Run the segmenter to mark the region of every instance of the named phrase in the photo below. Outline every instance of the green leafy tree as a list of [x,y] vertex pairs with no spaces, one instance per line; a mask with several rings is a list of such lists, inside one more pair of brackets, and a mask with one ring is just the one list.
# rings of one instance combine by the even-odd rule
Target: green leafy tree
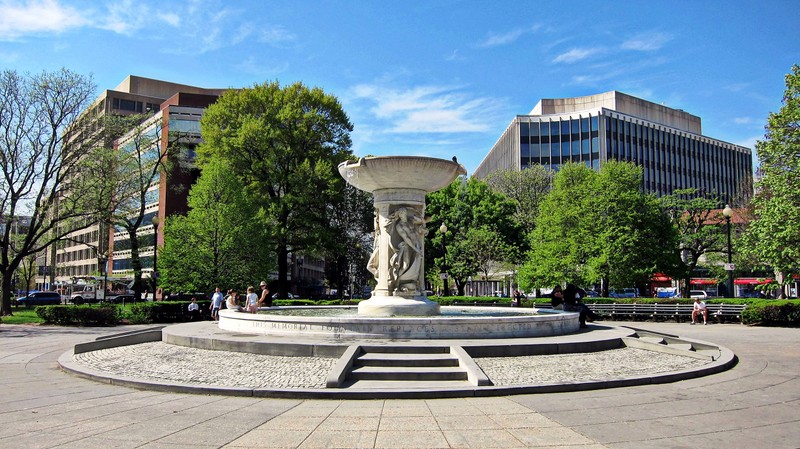
[[599,228],[599,224],[589,225],[584,218],[591,213],[589,198],[593,194],[591,187],[596,173],[582,164],[564,164],[554,177],[552,189],[541,203],[534,230],[529,237],[530,252],[526,261],[521,268],[518,277],[521,287],[526,290],[534,288],[550,287],[567,282],[582,285],[588,278],[586,271],[586,262],[589,257],[589,247],[587,243],[591,236],[591,229]]
[[588,211],[583,217],[588,236],[587,241],[593,243],[587,263],[589,282],[600,284],[604,295],[608,295],[608,287],[621,288],[644,284],[655,272],[671,270],[678,262],[677,253],[671,249],[677,247],[677,238],[668,218],[662,211],[656,197],[642,192],[642,169],[634,164],[616,161],[606,161],[594,180],[593,194],[588,197]]
[[102,136],[92,130],[90,119],[80,113],[90,104],[96,90],[91,78],[63,69],[34,75],[22,75],[14,71],[0,71],[0,172],[0,212],[3,222],[8,223],[21,216],[29,217],[29,225],[17,234],[12,233],[12,226],[4,226],[0,234],[0,315],[11,315],[11,295],[13,275],[27,257],[41,253],[73,232],[91,227],[99,218],[98,196],[90,177],[83,175],[84,161],[91,158]]
[[374,248],[374,209],[372,195],[347,183],[341,195],[331,207],[337,212],[332,217],[332,223],[341,237],[332,242],[334,250],[327,255],[325,267],[327,280],[342,294],[346,291],[360,293],[359,288],[369,283],[373,277],[367,270],[368,259]]
[[671,266],[674,262],[673,251],[663,249],[677,245],[668,219],[661,211],[656,198],[641,192],[642,176],[641,168],[626,162],[607,161],[598,173],[581,164],[565,164],[555,176],[553,189],[542,203],[535,230],[532,235],[530,257],[519,274],[523,288],[546,287],[567,282],[579,285],[598,284],[607,296],[609,287],[624,287],[641,284],[655,272]]
[[692,273],[698,266],[704,257],[717,253],[725,253],[727,249],[727,235],[725,227],[725,221],[720,209],[720,201],[715,194],[702,194],[693,189],[680,189],[660,198],[661,205],[669,217],[678,238],[679,243],[676,249],[681,258],[676,263],[675,267],[664,271],[673,277],[681,280],[681,289],[684,297],[688,297],[690,289],[690,280]]
[[334,250],[332,243],[339,238],[337,227],[331,226],[332,216],[338,212],[332,206],[342,194],[344,181],[336,170],[338,164],[350,157],[352,125],[337,99],[318,88],[308,88],[300,82],[283,87],[276,81],[244,89],[228,91],[206,110],[200,124],[204,141],[197,149],[201,168],[213,155],[228,160],[248,192],[255,198],[263,213],[258,215],[272,230],[271,246],[264,249],[276,253],[278,269],[278,294],[285,298],[288,291],[288,253],[326,254]]
[[[757,184],[757,194],[753,201],[755,219],[750,225],[748,239],[750,250],[762,261],[772,266],[778,283],[783,287],[791,278],[790,274],[800,272],[800,66],[794,65],[791,72],[786,75],[786,88],[783,99],[783,105],[779,112],[770,114],[766,129],[765,140],[757,142],[756,147],[760,163],[761,177]],[[781,288],[781,298],[785,297],[785,288]]]
[[536,218],[539,210],[539,206],[546,196],[551,188],[554,172],[543,166],[537,164],[522,170],[500,170],[492,173],[485,179],[492,189],[515,201],[516,209],[513,216],[527,235],[534,229]]
[[247,195],[240,180],[226,161],[215,159],[208,162],[197,182],[190,190],[188,201],[190,210],[186,216],[176,215],[167,218],[164,230],[165,242],[159,258],[160,282],[162,287],[171,291],[211,291],[216,287],[236,287],[241,291],[256,280],[267,278],[275,264],[274,254],[268,253],[269,230],[263,226],[263,220],[255,216],[258,210],[254,205],[255,201]]
[[[426,245],[426,267],[429,272],[428,279],[432,279],[445,269],[445,250],[447,272],[459,295],[463,295],[468,278],[481,271],[481,264],[486,264],[486,260],[493,259],[498,263],[515,263],[519,260],[522,235],[522,229],[513,217],[516,208],[514,201],[499,193],[493,191],[487,183],[473,178],[459,178],[446,188],[426,196],[427,208],[426,212],[432,225]],[[477,243],[479,239],[492,239],[497,242],[497,247],[491,248],[481,245],[483,254],[476,254],[477,249],[468,247],[470,241]],[[446,224],[447,232],[443,236],[439,229],[442,223]],[[446,248],[442,249],[443,238]]]

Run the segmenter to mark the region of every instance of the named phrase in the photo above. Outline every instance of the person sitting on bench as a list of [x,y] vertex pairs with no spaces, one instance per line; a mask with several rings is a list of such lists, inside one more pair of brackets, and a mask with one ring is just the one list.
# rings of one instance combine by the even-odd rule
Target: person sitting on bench
[[693,326],[696,322],[696,318],[698,314],[702,314],[704,322],[704,325],[707,325],[708,311],[706,304],[698,297],[695,300],[692,313],[692,319],[691,323]]

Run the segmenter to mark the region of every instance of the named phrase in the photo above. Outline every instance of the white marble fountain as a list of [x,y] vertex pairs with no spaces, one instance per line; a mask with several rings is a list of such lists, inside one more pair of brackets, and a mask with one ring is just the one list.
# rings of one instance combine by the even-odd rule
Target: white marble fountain
[[224,310],[220,314],[219,328],[229,331],[295,337],[304,336],[346,338],[436,338],[504,338],[560,335],[577,331],[579,327],[578,314],[518,308],[444,307],[426,297],[424,279],[424,240],[428,232],[425,216],[425,194],[447,187],[457,176],[466,174],[464,167],[454,161],[425,157],[407,156],[364,157],[340,164],[338,170],[345,180],[353,186],[373,194],[375,211],[375,245],[367,267],[374,276],[377,283],[370,299],[360,302],[356,311],[354,307],[293,307],[289,308],[273,307],[254,314]]

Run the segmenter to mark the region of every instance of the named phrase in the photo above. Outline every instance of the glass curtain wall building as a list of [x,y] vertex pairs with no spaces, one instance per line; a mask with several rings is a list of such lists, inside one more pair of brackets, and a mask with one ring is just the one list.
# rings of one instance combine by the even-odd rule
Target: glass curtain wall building
[[541,100],[529,115],[517,115],[478,167],[475,176],[482,180],[493,171],[505,169],[521,170],[537,163],[555,170],[567,162],[583,163],[597,171],[608,160],[628,161],[643,167],[643,190],[660,196],[672,193],[676,189],[695,188],[702,192],[716,192],[722,200],[733,205],[747,200],[752,194],[752,153],[750,149],[702,135],[700,118],[677,109],[669,108],[618,92],[614,91],[586,97]]

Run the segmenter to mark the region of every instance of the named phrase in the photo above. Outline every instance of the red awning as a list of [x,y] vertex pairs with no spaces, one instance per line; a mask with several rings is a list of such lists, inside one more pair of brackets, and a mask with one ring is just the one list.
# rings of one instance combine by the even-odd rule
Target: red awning
[[734,280],[734,284],[741,285],[751,285],[766,284],[771,282],[774,280],[767,278],[737,278]]
[[672,278],[667,276],[662,276],[654,276],[650,278],[651,281],[656,282],[668,282],[672,280]]
[[716,285],[720,282],[719,281],[715,279],[703,278],[696,278],[690,280],[690,284],[699,285]]

